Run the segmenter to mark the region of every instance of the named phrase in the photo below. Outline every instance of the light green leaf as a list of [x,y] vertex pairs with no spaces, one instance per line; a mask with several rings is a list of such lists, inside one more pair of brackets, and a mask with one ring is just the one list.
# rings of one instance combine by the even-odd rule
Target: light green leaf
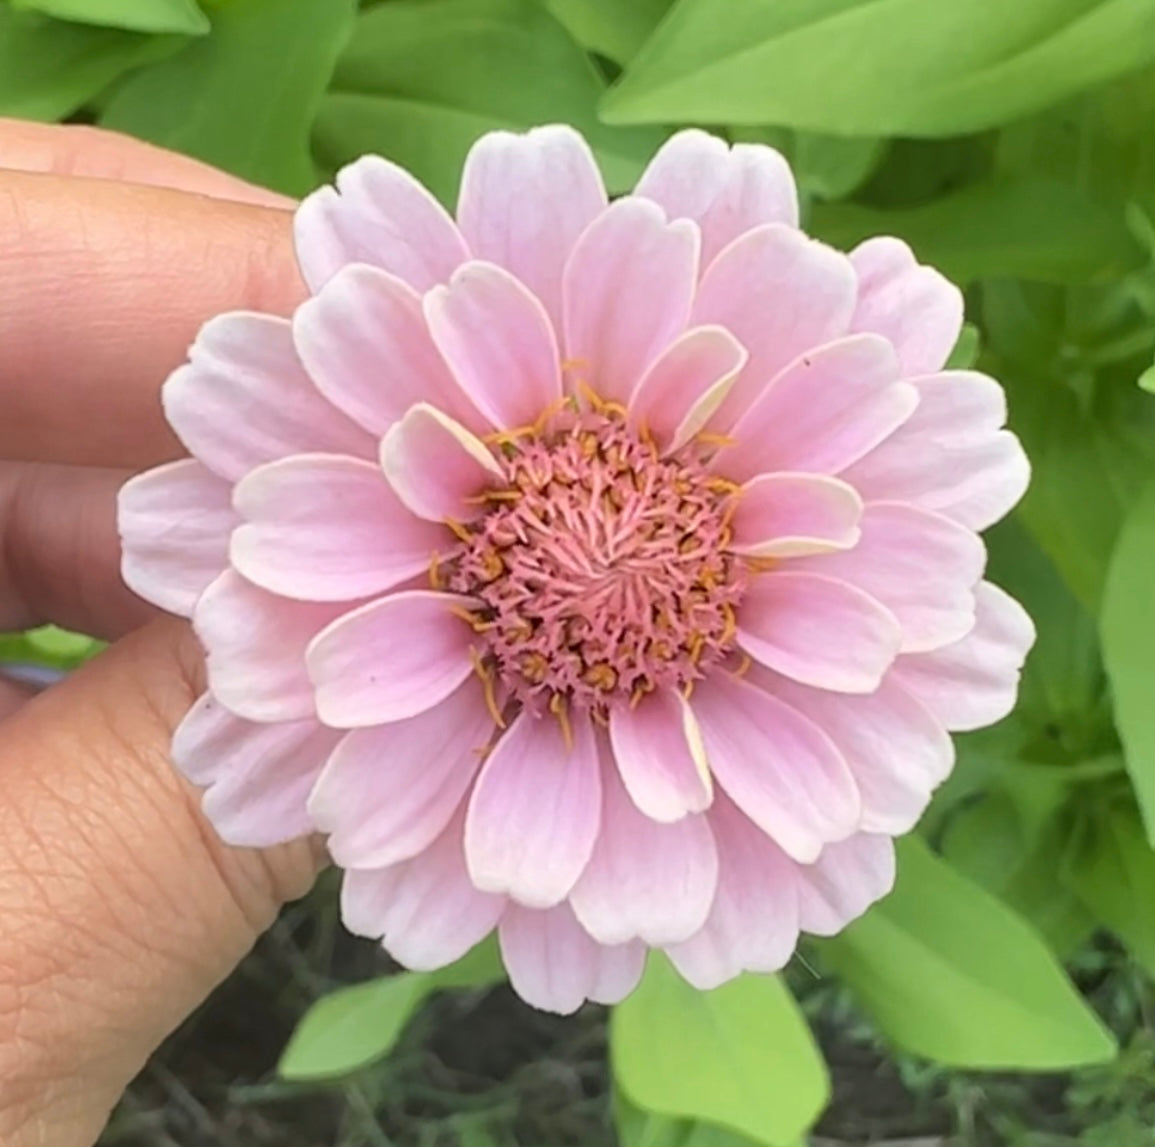
[[1141,388],[1149,393],[1155,393],[1155,364],[1142,373],[1139,378],[1138,383]]
[[771,123],[843,134],[936,136],[978,131],[1013,119],[1155,60],[1155,9],[1145,0],[795,0],[680,0],[604,103],[609,122]]
[[611,1056],[616,1083],[633,1104],[647,1112],[723,1126],[770,1147],[793,1145],[818,1118],[829,1097],[829,1083],[823,1062],[803,1018],[785,986],[775,977],[745,975],[710,992],[700,992],[685,983],[662,955],[652,952],[640,987],[614,1010],[611,1028]]
[[956,344],[952,351],[945,368],[949,370],[970,370],[976,365],[981,351],[981,334],[978,327],[974,323],[967,322],[963,326]]
[[0,115],[50,121],[70,116],[130,69],[170,53],[184,43],[180,38],[150,37],[115,29],[91,27],[49,19],[37,13],[17,13],[0,2]]
[[39,11],[51,17],[80,23],[120,28],[141,32],[202,35],[210,29],[209,20],[194,0],[10,0],[13,8]]
[[615,1098],[615,1123],[621,1147],[755,1147],[753,1140],[712,1124],[676,1119],[638,1109],[619,1093]]
[[673,0],[542,0],[556,19],[563,24],[578,43],[620,64],[625,64],[633,57],[671,7]]
[[1004,276],[1057,283],[1095,282],[1112,278],[1138,264],[1142,257],[1120,214],[1086,199],[1076,189],[1063,183],[1036,179],[980,183],[922,206],[900,210],[882,210],[851,204],[816,206],[810,230],[836,246],[847,248],[874,234],[895,234],[909,241],[921,257],[961,284],[992,276]]
[[124,83],[104,110],[101,123],[200,158],[250,180],[290,194],[304,194],[319,182],[309,149],[309,135],[323,93],[330,80],[335,60],[349,33],[357,0],[236,0],[215,10],[213,33],[189,45],[176,56],[139,72]]
[[1116,1053],[1113,1039],[1076,992],[1039,935],[1014,912],[931,853],[918,838],[908,838],[900,844],[899,878],[895,891],[839,937],[822,945],[825,962],[847,982],[857,999],[886,1036],[902,1048],[956,1067],[1050,1070],[1108,1061]]
[[1123,744],[1126,761],[1147,828],[1148,839],[1155,845],[1155,607],[1155,481],[1148,485],[1126,519],[1111,559],[1100,622],[1104,659],[1113,690],[1117,728]]
[[1066,881],[1100,923],[1116,933],[1135,957],[1151,974],[1155,974],[1155,855],[1145,836],[1143,823],[1136,809],[1129,803],[1117,802],[1103,810],[1090,826],[1090,834],[1066,873]]
[[541,123],[568,122],[582,131],[596,152],[611,190],[630,187],[664,136],[654,129],[614,129],[599,123],[596,108],[605,83],[585,52],[536,0],[393,0],[361,15],[354,36],[337,69],[333,91],[324,102],[316,132],[317,151],[331,170],[368,151],[384,154],[415,174],[447,204],[454,199],[465,154],[478,136],[493,129],[522,130]]

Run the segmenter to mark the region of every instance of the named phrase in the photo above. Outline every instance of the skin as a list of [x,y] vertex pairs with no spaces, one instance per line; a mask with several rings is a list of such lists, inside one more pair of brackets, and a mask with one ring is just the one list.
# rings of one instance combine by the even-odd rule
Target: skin
[[8,1147],[80,1147],[94,1143],[122,1091],[160,1041],[236,966],[285,901],[305,894],[322,858],[314,840],[261,852],[223,847],[199,812],[197,795],[174,773],[167,755],[172,730],[204,685],[201,655],[186,626],[140,603],[119,581],[115,494],[127,474],[182,454],[162,417],[158,389],[169,371],[179,365],[201,322],[236,307],[288,314],[303,294],[292,253],[290,202],[185,158],[92,128],[40,126],[0,120],[0,631],[51,621],[114,641],[107,652],[57,686],[36,696],[0,679],[0,1141]]

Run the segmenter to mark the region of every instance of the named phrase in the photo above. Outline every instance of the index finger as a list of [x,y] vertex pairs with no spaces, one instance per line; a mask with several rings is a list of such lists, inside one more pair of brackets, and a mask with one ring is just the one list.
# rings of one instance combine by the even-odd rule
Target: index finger
[[0,411],[0,458],[136,468],[177,457],[183,452],[163,420],[158,395],[162,381],[183,359],[200,325],[213,315],[236,308],[288,315],[304,295],[292,249],[291,212],[276,208],[230,202],[155,187],[0,170]]

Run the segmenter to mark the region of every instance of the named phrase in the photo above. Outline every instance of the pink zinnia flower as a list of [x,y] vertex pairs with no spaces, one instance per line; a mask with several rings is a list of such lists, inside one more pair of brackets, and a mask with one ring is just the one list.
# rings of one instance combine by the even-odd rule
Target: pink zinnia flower
[[484,137],[467,160],[456,223],[407,173],[376,157],[356,161],[297,211],[297,251],[312,297],[289,319],[237,313],[211,320],[163,391],[167,416],[193,456],[130,481],[121,502],[125,578],[145,599],[190,618],[207,652],[210,688],[178,730],[173,754],[225,841],[262,847],[319,829],[344,874],[344,921],[416,970],[450,963],[496,928],[513,986],[532,1004],[561,1011],[625,996],[639,978],[647,947],[662,947],[690,982],[708,988],[742,972],[780,969],[804,932],[833,934],[891,888],[894,835],[910,830],[953,763],[949,731],[983,727],[1009,712],[1033,628],[1019,606],[986,581],[980,531],[1005,514],[1023,493],[1029,470],[994,380],[943,367],[963,321],[961,294],[895,239],[869,240],[846,257],[800,232],[792,174],[777,152],[684,131],[663,146],[632,195],[610,204],[590,150],[569,128]]

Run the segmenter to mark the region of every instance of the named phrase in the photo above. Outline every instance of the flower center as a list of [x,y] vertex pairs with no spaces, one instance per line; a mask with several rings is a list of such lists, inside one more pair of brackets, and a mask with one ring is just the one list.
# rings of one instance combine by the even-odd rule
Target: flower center
[[693,445],[665,459],[644,433],[631,429],[619,415],[604,411],[558,416],[547,429],[503,441],[500,460],[506,481],[486,495],[488,513],[461,529],[462,544],[446,568],[448,588],[481,600],[473,620],[483,646],[479,670],[522,704],[554,708],[572,705],[604,718],[612,706],[634,703],[657,688],[691,689],[692,683],[733,648],[736,608],[746,586],[743,562],[727,551],[734,485],[709,473]]

